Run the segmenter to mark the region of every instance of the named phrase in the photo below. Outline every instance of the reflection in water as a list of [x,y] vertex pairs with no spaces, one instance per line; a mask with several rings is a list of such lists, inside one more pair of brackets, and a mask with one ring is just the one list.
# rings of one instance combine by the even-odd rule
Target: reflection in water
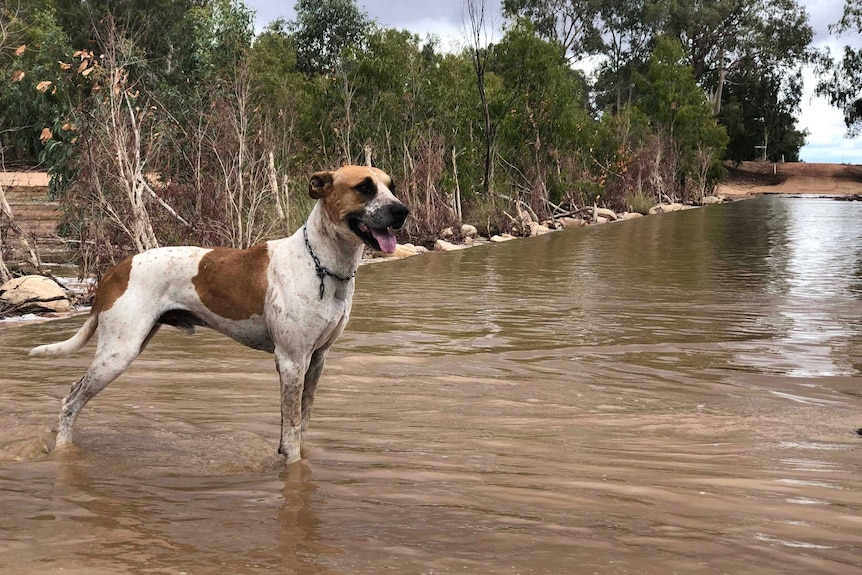
[[[786,209],[796,211],[788,219],[790,224],[786,241],[789,254],[786,273],[788,288],[781,313],[789,320],[790,326],[781,347],[796,364],[788,370],[789,375],[801,377],[853,375],[853,367],[844,353],[834,353],[834,348],[845,346],[854,333],[859,333],[858,304],[860,293],[855,290],[853,271],[858,265],[862,240],[862,229],[851,210],[844,210],[836,214],[828,200],[818,200],[807,204],[788,202]],[[853,317],[854,307],[858,314]]]
[[0,453],[0,573],[157,573],[268,572],[314,574],[413,573],[854,573],[862,566],[862,477],[856,428],[860,427],[862,334],[862,204],[827,200],[766,198],[390,263],[360,269],[353,319],[328,362],[315,408],[307,460],[285,469],[277,455],[278,393],[272,358],[206,332],[191,338],[165,329],[133,367],[87,407],[77,425],[76,448],[64,454],[46,454],[60,398],[89,363],[91,352],[47,362],[25,357],[30,346],[71,336],[83,318],[32,325],[0,325]]

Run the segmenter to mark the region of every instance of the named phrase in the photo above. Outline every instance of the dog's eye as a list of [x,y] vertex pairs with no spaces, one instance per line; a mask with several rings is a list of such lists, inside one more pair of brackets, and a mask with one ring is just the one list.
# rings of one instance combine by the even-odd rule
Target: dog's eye
[[367,178],[354,187],[355,189],[364,195],[372,196],[376,194],[377,188],[375,184],[371,178]]

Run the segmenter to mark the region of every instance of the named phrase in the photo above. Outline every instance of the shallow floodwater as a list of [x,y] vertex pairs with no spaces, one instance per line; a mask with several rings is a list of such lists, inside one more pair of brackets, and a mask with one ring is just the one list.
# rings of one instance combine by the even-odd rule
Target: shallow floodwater
[[89,364],[93,348],[56,360],[27,358],[29,347],[71,336],[84,317],[36,324],[0,324],[0,573],[151,573],[446,574],[671,574],[848,574],[862,572],[862,403],[862,203],[821,199],[763,198],[448,253],[364,266],[359,272],[353,319],[330,357],[319,388],[304,462],[285,468],[276,453],[279,430],[278,386],[271,356],[242,347],[206,330],[192,337],[165,328],[131,369],[85,408],[76,424],[76,447],[62,454],[45,455],[61,398]]

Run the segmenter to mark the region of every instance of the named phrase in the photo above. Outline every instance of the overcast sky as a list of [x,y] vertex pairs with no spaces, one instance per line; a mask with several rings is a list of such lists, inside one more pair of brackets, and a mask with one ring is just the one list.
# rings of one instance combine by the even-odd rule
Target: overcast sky
[[[407,29],[422,36],[434,34],[446,45],[459,45],[464,43],[462,8],[462,0],[423,0],[419,1],[369,0],[357,0],[359,4],[371,18],[386,26],[399,29]],[[809,130],[808,143],[801,151],[802,160],[809,162],[829,162],[862,164],[862,137],[852,141],[844,138],[845,130],[841,111],[830,106],[824,99],[813,97],[814,75],[809,73],[806,77],[806,93],[803,97],[798,128]],[[839,19],[843,10],[844,0],[799,0],[808,11],[810,22],[815,32],[815,45],[819,47],[830,45],[834,54],[838,53],[845,42],[859,43],[859,39],[849,36],[838,39],[829,37],[828,26]],[[276,18],[294,19],[293,0],[244,0],[247,6],[255,11],[258,30]],[[500,22],[500,6],[502,2],[498,0],[488,0],[488,6],[493,12],[493,16]]]

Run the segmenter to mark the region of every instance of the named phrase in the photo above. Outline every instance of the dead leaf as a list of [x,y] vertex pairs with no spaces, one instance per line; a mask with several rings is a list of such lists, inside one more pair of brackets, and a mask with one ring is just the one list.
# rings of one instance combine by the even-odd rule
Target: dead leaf
[[36,89],[41,92],[44,93],[52,86],[52,82],[51,81],[43,80],[36,85]]
[[27,47],[26,45],[21,45],[16,49],[15,53],[16,57],[21,55],[26,51]]
[[47,127],[42,130],[39,138],[42,143],[44,144],[49,141],[53,138],[53,134],[51,130]]
[[59,61],[57,62],[62,70],[67,70],[71,68],[71,65],[65,62]]
[[82,60],[77,70],[77,73],[81,73],[87,68],[88,64],[87,60]]
[[81,73],[82,75],[86,77],[87,76],[95,69],[91,67],[92,68],[88,68],[82,72]]
[[12,73],[12,81],[14,82],[18,82],[22,80],[25,76],[26,75],[24,71],[22,70],[18,70]]

